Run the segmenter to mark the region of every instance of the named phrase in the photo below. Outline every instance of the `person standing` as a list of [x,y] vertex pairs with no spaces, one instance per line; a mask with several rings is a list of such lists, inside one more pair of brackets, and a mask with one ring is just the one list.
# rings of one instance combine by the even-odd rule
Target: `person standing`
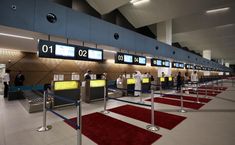
[[3,77],[4,89],[4,98],[7,98],[8,97],[8,93],[10,80],[10,74],[9,76],[10,70],[6,70],[6,72]]
[[135,79],[135,90],[139,90],[134,92],[134,96],[140,96],[141,95],[141,91],[142,87],[141,89],[142,76],[140,72],[141,71],[136,71],[133,76]]
[[196,71],[194,71],[191,75],[191,82],[198,82],[198,76]]
[[182,81],[181,72],[178,72],[177,79],[177,92],[180,92],[182,85]]
[[84,74],[84,80],[86,81],[87,80],[91,80],[91,76],[92,72],[91,70],[87,70],[87,73]]
[[23,86],[23,83],[25,79],[24,75],[21,73],[21,71],[19,71],[19,73],[16,75],[15,80],[14,82],[15,86]]

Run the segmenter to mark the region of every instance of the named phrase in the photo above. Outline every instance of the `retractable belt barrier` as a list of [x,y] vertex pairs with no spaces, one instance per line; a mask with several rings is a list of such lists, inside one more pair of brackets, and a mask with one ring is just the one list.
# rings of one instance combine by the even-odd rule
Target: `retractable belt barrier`
[[[103,109],[102,113],[107,114],[110,112],[107,109],[107,103],[108,99],[110,99],[122,102],[127,103],[138,105],[144,106],[151,107],[151,124],[147,125],[146,128],[151,131],[154,132],[159,130],[160,129],[159,127],[155,125],[155,121],[154,106],[154,92],[155,91],[151,90],[151,105],[142,103],[133,102],[120,99],[107,96],[105,96],[109,93],[104,92],[104,111]],[[116,90],[125,90],[140,92],[145,92],[145,90],[132,90],[128,89],[116,88]],[[113,88],[108,88],[108,90],[113,89],[110,91],[114,91]],[[140,96],[142,102],[142,98],[140,94]]]
[[[46,123],[46,112],[49,111],[55,115],[63,119],[72,125],[76,127],[77,133],[77,145],[81,145],[82,143],[82,134],[81,130],[82,128],[81,107],[81,102],[80,100],[68,99],[62,96],[59,96],[48,92],[48,90],[44,90],[43,101],[43,123],[42,127],[38,128],[37,131],[42,132],[44,132],[49,130],[53,127],[50,125],[48,126]],[[49,108],[48,109],[46,105],[47,99],[49,95],[60,100],[76,105],[77,109],[77,121],[76,123],[67,118],[53,110],[54,109]]]

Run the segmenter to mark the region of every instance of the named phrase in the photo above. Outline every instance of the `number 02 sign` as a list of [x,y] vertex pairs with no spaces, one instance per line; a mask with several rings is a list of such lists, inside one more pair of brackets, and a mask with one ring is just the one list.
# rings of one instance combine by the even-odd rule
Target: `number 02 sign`
[[82,46],[70,45],[63,43],[48,41],[44,40],[40,40],[38,46],[39,57],[50,58],[57,58],[66,59],[79,60],[98,61],[103,61],[103,50],[99,49],[84,47]]

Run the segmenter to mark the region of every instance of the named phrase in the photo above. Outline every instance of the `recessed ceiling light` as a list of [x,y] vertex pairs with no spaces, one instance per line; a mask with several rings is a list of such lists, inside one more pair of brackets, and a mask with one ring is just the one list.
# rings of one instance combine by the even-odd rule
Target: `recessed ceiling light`
[[211,10],[207,10],[206,13],[209,14],[221,12],[227,11],[231,8],[230,7],[226,7],[224,8],[220,8]]
[[131,0],[130,3],[132,3],[134,5],[138,5],[151,1],[149,0]]
[[19,38],[23,39],[34,40],[34,38],[30,37],[23,36],[19,35],[10,34],[6,33],[0,33],[0,35],[10,37]]
[[227,25],[216,26],[216,28],[221,29],[221,28],[225,28],[234,26],[234,24],[225,24]]

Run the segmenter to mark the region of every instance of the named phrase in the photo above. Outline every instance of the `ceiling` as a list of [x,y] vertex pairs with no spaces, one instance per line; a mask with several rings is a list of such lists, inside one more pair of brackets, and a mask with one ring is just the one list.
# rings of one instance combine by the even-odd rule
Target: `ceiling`
[[[190,49],[202,53],[203,50],[207,49],[212,50],[212,58],[219,59],[225,59],[225,61],[230,63],[235,64],[235,58],[233,55],[235,52],[235,40],[235,0],[151,0],[148,2],[135,6],[130,3],[130,0],[87,0],[88,3],[101,14],[106,14],[116,9],[118,9],[134,27],[138,28],[140,27],[147,26],[168,20],[172,19],[173,38],[173,42],[179,42],[182,46],[186,46]],[[212,14],[206,14],[206,10],[209,10],[224,7],[230,7],[230,10],[224,12]]]

